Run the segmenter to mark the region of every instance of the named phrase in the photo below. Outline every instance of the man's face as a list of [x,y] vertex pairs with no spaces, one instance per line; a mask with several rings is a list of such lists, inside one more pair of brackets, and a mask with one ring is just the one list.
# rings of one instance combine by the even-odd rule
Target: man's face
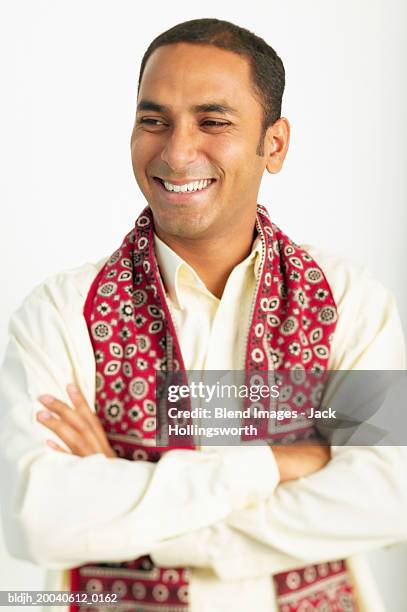
[[140,86],[136,119],[131,141],[132,163],[137,182],[153,212],[157,233],[164,239],[166,235],[188,238],[210,238],[227,234],[253,222],[260,183],[267,161],[267,155],[261,157],[256,152],[262,132],[263,109],[254,92],[248,60],[232,52],[211,46],[179,43],[161,47],[154,52],[147,62]]

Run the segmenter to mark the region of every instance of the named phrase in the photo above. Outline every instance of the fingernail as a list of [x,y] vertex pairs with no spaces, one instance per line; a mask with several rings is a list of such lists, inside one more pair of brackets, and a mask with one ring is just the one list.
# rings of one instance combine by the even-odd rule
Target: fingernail
[[41,420],[46,420],[50,418],[51,416],[52,415],[48,412],[46,411],[40,411],[37,416]]
[[77,386],[73,383],[69,383],[67,386],[67,390],[73,394],[78,394],[79,392],[79,390]]
[[53,403],[54,399],[54,397],[50,395],[45,394],[38,397],[39,401],[44,404],[46,405],[50,405]]

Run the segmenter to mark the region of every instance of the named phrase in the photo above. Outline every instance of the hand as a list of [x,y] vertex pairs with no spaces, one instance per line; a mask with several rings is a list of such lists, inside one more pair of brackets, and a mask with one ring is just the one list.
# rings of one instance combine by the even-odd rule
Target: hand
[[313,473],[323,468],[329,461],[331,457],[330,446],[312,445],[307,444],[303,445],[295,445],[272,446],[272,450],[274,454],[280,473],[280,483],[300,478]]
[[107,457],[116,457],[117,455],[110,445],[102,426],[99,420],[87,403],[81,391],[74,384],[69,384],[66,389],[73,404],[73,408],[50,395],[41,395],[38,399],[48,410],[38,412],[37,418],[40,423],[55,433],[66,445],[70,451],[64,449],[52,440],[47,440],[47,444],[52,448],[60,452],[71,453],[83,457],[102,452]]

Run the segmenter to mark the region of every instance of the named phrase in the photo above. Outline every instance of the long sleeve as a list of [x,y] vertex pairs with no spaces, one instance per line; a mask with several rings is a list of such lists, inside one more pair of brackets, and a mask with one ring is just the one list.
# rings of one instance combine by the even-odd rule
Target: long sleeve
[[[156,564],[175,565],[178,559],[195,566],[210,566],[222,580],[235,580],[275,573],[310,563],[348,557],[357,553],[404,541],[407,537],[407,447],[397,446],[333,446],[332,458],[325,468],[310,476],[279,485],[271,496],[254,507],[231,513],[226,520],[193,534],[167,541],[153,553]],[[352,268],[345,270],[334,260],[325,263],[339,308],[339,322],[332,349],[331,370],[380,370],[405,368],[405,351],[401,327],[393,296],[363,271]]]
[[[82,310],[85,295],[78,292],[69,273],[56,276],[35,290],[12,317],[10,325],[10,339],[1,373],[0,390],[1,505],[8,548],[12,555],[53,569],[68,568],[90,561],[121,561],[151,552],[166,539],[206,527],[224,519],[234,510],[258,503],[272,493],[278,481],[278,472],[272,452],[266,448],[234,448],[203,451],[174,450],[169,452],[156,464],[143,461],[130,462],[120,458],[110,459],[98,454],[84,458],[53,451],[46,446],[45,439],[54,436],[36,421],[35,414],[42,407],[36,398],[43,393],[49,393],[69,403],[65,388],[67,383],[74,381],[81,387],[92,407],[94,396],[94,358]],[[95,270],[90,270],[88,285]]]

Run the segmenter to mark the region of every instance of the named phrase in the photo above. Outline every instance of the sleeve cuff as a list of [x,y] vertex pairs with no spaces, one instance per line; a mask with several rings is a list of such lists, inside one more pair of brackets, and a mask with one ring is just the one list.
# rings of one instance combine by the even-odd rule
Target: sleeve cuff
[[272,449],[267,445],[261,445],[246,446],[218,447],[202,447],[202,452],[215,452],[219,454],[221,461],[221,485],[226,489],[233,511],[253,506],[266,499],[273,494],[280,478],[278,467]]

